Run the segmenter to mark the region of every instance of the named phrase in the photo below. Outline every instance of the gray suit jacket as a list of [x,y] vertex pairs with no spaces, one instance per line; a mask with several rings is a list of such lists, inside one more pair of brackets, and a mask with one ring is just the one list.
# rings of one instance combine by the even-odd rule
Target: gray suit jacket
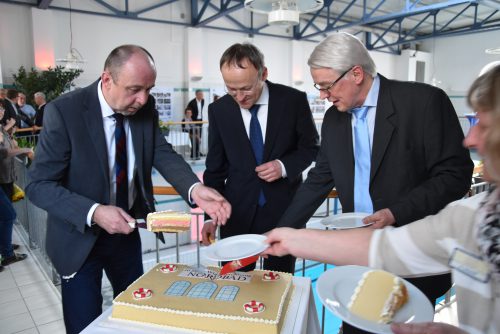
[[[449,99],[443,91],[425,84],[389,80],[380,75],[380,87],[375,124],[371,162],[370,193],[375,211],[388,207],[396,218],[396,225],[403,225],[436,213],[449,203],[464,196],[470,187],[473,165],[468,152],[462,145],[464,136],[454,109]],[[323,121],[320,151],[316,160],[316,166],[310,171],[307,179],[297,192],[291,204],[281,219],[278,226],[302,227],[321,204],[333,187],[337,189],[343,212],[352,212],[354,208],[354,159],[352,139],[351,114],[346,112],[340,112],[333,106],[326,113]]]
[[[90,86],[68,93],[49,103],[45,108],[44,125],[36,150],[36,158],[29,172],[29,183],[26,189],[27,195],[33,203],[48,212],[48,220],[46,249],[57,271],[62,275],[69,275],[79,270],[92,248],[101,230],[99,226],[88,227],[86,221],[89,210],[94,203],[110,204],[108,155],[106,146],[102,115],[97,93],[98,81]],[[161,134],[158,127],[158,115],[155,109],[154,98],[150,96],[146,105],[133,116],[128,118],[132,134],[136,161],[136,169],[135,182],[137,190],[137,197],[134,205],[136,218],[144,217],[148,212],[154,211],[151,174],[153,165],[174,187],[187,202],[189,187],[199,180],[181,156],[176,153]]]

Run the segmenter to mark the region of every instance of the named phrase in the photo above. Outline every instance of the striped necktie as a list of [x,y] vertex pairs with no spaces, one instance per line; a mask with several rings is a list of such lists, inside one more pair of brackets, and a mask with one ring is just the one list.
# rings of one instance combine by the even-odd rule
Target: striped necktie
[[356,124],[354,128],[355,152],[355,166],[354,189],[354,206],[355,212],[373,213],[373,206],[369,191],[371,162],[371,154],[369,138],[368,125],[366,118],[368,107],[361,107],[352,109],[352,113],[356,118]]
[[124,115],[116,113],[112,116],[116,119],[115,128],[115,166],[116,188],[116,206],[128,211],[129,207],[128,200],[128,183],[127,160],[127,155],[126,134],[124,126]]
[[[250,128],[249,135],[251,144],[254,154],[256,161],[257,166],[262,164],[263,160],[263,155],[264,147],[262,131],[257,115],[260,105],[256,104],[249,109],[251,115]],[[262,207],[266,202],[266,200],[262,188],[259,194],[258,204]]]

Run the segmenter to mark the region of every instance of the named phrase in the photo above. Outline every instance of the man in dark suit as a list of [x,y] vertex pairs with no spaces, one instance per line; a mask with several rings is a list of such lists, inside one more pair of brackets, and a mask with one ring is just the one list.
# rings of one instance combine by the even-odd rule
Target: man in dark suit
[[42,92],[36,92],[34,95],[34,99],[35,103],[37,106],[37,110],[34,119],[34,125],[38,127],[42,127],[43,125],[43,116],[45,107],[47,102],[46,101],[46,97],[44,93]]
[[[206,111],[204,109],[205,104],[203,91],[198,88],[195,92],[195,98],[190,101],[185,109],[190,109],[192,112],[192,117],[193,121],[206,121],[207,119]],[[199,145],[201,144],[202,130],[203,124],[196,124],[194,128],[193,127],[193,132],[200,138]],[[197,149],[198,152],[196,156],[203,155],[200,151],[201,145]]]
[[[220,229],[221,238],[250,233],[262,234],[274,228],[302,180],[302,172],[309,166],[316,156],[318,147],[318,136],[305,93],[292,88],[266,81],[268,74],[262,53],[252,44],[235,44],[226,50],[220,59],[220,68],[228,93],[209,106],[209,148],[204,176],[204,182],[222,193],[232,205],[233,213],[227,224]],[[284,258],[270,257],[264,261],[264,266],[267,269],[294,273],[295,258],[291,257]],[[204,243],[208,244],[215,231],[214,224],[204,224],[202,235]],[[257,130],[260,134],[260,154],[256,153],[254,135]]]
[[230,206],[219,193],[201,184],[187,163],[172,148],[160,133],[154,99],[149,93],[155,83],[156,71],[153,59],[145,49],[134,45],[123,45],[113,50],[107,58],[101,78],[90,86],[63,95],[46,106],[44,126],[37,148],[37,156],[29,172],[30,181],[26,189],[28,196],[33,203],[48,212],[47,238],[46,242],[47,252],[61,277],[61,286],[65,324],[68,333],[79,333],[102,312],[101,278],[103,269],[109,278],[116,296],[143,273],[141,253],[141,243],[138,231],[129,225],[136,218],[143,218],[154,209],[151,174],[153,166],[170,183],[188,203],[198,205],[220,224],[225,222],[230,213]]
[[193,121],[203,121],[205,116],[205,121],[206,119],[206,115],[203,115],[203,110],[205,102],[204,99],[204,95],[202,90],[199,89],[195,91],[195,98],[190,101],[186,107],[192,110],[192,117]]
[[[375,65],[364,45],[353,36],[346,33],[339,33],[329,36],[315,48],[308,61],[312,76],[321,98],[326,98],[334,104],[325,114],[321,132],[321,147],[314,167],[296,194],[291,204],[278,223],[279,227],[292,226],[298,229],[303,226],[335,186],[344,212],[361,211],[360,207],[373,214],[364,219],[364,223],[374,223],[371,228],[382,228],[389,225],[400,226],[438,212],[449,203],[464,196],[470,187],[473,165],[468,152],[462,145],[464,137],[455,111],[449,99],[442,90],[426,84],[389,80],[376,72]],[[365,187],[355,188],[357,164],[356,147],[361,144],[353,144],[358,120],[352,114],[361,107],[366,108],[366,129],[369,135],[368,178]],[[410,279],[432,301],[445,293],[451,285],[449,274],[415,279]],[[370,197],[363,203],[356,203],[356,199],[363,193]],[[355,332],[354,328],[344,324],[344,332]]]

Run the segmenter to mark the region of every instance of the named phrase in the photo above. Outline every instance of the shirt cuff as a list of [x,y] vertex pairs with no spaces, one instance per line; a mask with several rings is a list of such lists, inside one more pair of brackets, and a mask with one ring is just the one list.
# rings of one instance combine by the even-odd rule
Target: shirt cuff
[[192,199],[191,195],[192,191],[194,188],[196,186],[202,183],[200,182],[196,182],[198,183],[195,183],[189,188],[188,192],[189,204],[194,205],[196,205],[195,201]]
[[99,203],[95,203],[90,209],[87,215],[87,222],[86,222],[89,227],[92,225],[92,218],[94,213],[96,209],[99,205]]
[[287,177],[287,173],[284,165],[281,160],[277,159],[276,160],[280,163],[282,172],[282,178],[286,178]]

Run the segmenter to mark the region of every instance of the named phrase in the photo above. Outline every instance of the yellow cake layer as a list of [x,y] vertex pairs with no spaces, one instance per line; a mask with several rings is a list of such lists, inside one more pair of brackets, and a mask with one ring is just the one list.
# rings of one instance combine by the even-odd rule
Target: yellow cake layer
[[402,280],[390,273],[379,270],[373,270],[364,274],[353,294],[349,307],[351,312],[365,319],[380,323],[390,322],[394,313],[402,304],[397,306],[401,301],[399,296],[406,293],[406,289],[403,284]]
[[181,232],[189,230],[191,221],[191,215],[187,213],[178,211],[166,210],[168,211],[162,211],[150,213],[147,216],[146,221],[148,230],[154,232]]
[[[209,280],[192,277],[181,277],[177,276],[188,266],[182,265],[177,265],[177,271],[172,273],[162,273],[159,269],[163,264],[159,264],[132,284],[113,301],[112,318],[180,328],[220,333],[243,334],[249,333],[278,334],[285,318],[286,310],[292,291],[292,275],[280,272],[280,280],[270,282],[261,280],[265,271],[257,270],[249,273],[252,277],[250,283],[220,280],[210,281],[217,284],[217,288],[210,299],[204,299],[188,297],[186,295],[195,284]],[[191,286],[183,296],[168,296],[163,293],[175,282],[180,280],[190,282]],[[236,286],[240,288],[234,301],[218,301],[214,299],[222,287],[227,285]],[[243,305],[252,300],[264,303],[266,309],[261,313],[251,315],[245,312]],[[154,292],[151,298],[137,301],[133,297],[133,292],[139,288],[150,289]],[[212,268],[218,272],[221,268]]]

